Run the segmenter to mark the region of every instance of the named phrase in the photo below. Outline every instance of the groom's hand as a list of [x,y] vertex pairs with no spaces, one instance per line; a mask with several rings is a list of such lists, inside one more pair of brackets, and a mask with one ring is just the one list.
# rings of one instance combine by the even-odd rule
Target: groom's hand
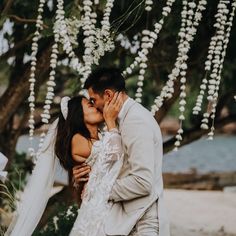
[[91,170],[91,167],[88,165],[84,163],[83,164],[75,166],[74,168],[73,166],[73,176],[76,183],[79,184],[81,182],[87,182],[89,177],[89,174]]

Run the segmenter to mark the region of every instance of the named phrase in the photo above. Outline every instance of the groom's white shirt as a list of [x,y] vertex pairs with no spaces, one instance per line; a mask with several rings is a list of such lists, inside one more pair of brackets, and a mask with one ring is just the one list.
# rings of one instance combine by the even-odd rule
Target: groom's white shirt
[[122,138],[124,153],[124,163],[118,178],[113,187],[110,198],[114,203],[105,223],[105,233],[108,235],[128,235],[134,226],[154,202],[157,201],[159,228],[159,236],[169,236],[169,223],[163,200],[162,157],[163,159],[162,138],[160,128],[150,112],[132,99],[128,98],[123,105],[118,117],[119,128]]

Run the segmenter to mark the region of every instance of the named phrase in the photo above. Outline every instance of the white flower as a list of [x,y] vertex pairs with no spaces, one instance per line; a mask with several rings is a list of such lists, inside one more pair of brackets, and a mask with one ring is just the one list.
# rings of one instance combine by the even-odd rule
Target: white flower
[[201,129],[205,129],[206,130],[209,128],[207,124],[203,123],[202,125],[201,123]]
[[181,146],[180,145],[180,141],[178,140],[173,144],[177,147]]

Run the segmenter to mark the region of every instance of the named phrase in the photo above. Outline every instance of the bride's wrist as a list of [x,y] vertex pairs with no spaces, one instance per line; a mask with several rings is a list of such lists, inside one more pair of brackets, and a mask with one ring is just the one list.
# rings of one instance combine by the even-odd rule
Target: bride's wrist
[[112,121],[107,121],[106,124],[109,132],[111,129],[117,128],[116,122],[113,120],[114,121],[110,120]]

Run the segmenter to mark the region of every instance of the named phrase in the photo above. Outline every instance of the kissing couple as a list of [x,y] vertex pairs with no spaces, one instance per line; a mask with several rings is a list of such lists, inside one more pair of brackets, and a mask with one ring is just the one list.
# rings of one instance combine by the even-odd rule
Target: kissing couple
[[[18,236],[28,236],[32,234],[38,223],[46,207],[54,183],[57,166],[61,165],[68,172],[70,181],[74,181],[74,185],[78,188],[82,187],[82,202],[72,229],[69,236],[128,236],[169,236],[169,224],[164,202],[163,195],[162,161],[163,157],[162,138],[160,129],[152,114],[148,110],[128,96],[126,91],[125,80],[120,71],[115,68],[100,68],[91,73],[85,83],[84,87],[88,92],[89,97],[80,95],[72,98],[64,97],[61,102],[61,111],[59,117],[51,125],[45,138],[43,146],[40,150],[36,164],[30,179],[26,186],[15,215],[5,235]],[[99,127],[105,121],[106,131],[99,133]]]

